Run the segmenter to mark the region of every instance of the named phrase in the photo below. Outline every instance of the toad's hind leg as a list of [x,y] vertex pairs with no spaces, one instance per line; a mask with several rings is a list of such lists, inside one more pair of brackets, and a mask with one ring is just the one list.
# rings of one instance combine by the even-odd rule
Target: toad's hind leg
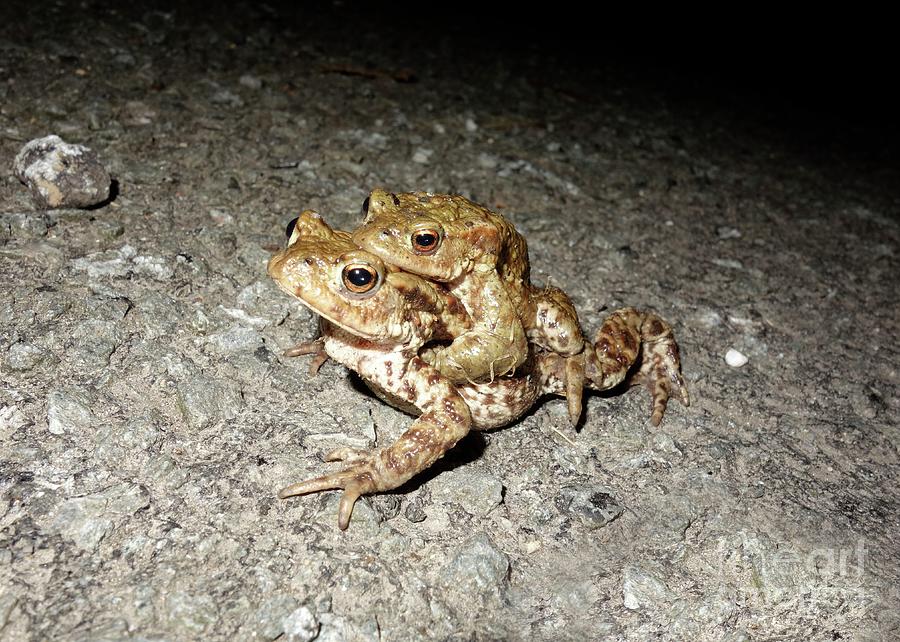
[[565,394],[567,401],[569,417],[573,425],[577,423],[582,409],[582,396],[585,379],[585,367],[584,352],[586,345],[574,306],[568,296],[561,290],[550,285],[544,288],[531,288],[530,297],[534,312],[533,319],[526,320],[528,340],[549,352],[554,352],[566,358]]
[[[588,353],[586,371],[590,386],[598,390],[607,390],[627,380],[630,385],[645,384],[651,395],[651,424],[660,425],[669,397],[676,392],[683,405],[689,405],[689,397],[681,372],[678,348],[671,327],[656,314],[640,311],[633,308],[623,308],[610,314],[596,334],[592,350]],[[631,370],[638,363],[637,370]]]
[[627,378],[628,385],[642,385],[647,388],[651,396],[651,423],[655,426],[659,425],[663,417],[669,398],[675,396],[685,406],[690,406],[690,396],[681,371],[681,367],[679,349],[671,327],[655,314],[647,313],[641,326],[642,350],[641,360],[639,369]]
[[452,385],[431,368],[423,364],[416,373],[408,390],[410,399],[424,399],[427,392],[438,400],[426,406],[425,411],[395,443],[388,447],[369,451],[344,448],[334,450],[326,455],[326,461],[340,461],[348,464],[343,470],[291,485],[278,492],[281,498],[343,488],[338,515],[338,526],[342,531],[348,527],[354,504],[361,495],[397,488],[418,473],[428,468],[468,432],[472,425],[471,415],[465,402]]

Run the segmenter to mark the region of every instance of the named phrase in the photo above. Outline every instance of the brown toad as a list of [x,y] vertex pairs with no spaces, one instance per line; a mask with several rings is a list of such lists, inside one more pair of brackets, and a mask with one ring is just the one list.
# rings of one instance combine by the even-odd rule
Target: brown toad
[[368,452],[345,448],[330,452],[325,459],[349,464],[344,470],[289,486],[279,493],[283,497],[339,488],[344,490],[339,509],[339,528],[347,528],[354,503],[360,495],[396,488],[437,460],[472,428],[493,428],[511,422],[528,410],[542,392],[561,394],[566,366],[554,353],[536,358],[537,366],[518,376],[499,378],[492,383],[456,385],[418,357],[419,350],[429,340],[448,340],[467,331],[472,323],[459,302],[439,287],[411,274],[389,269],[379,258],[357,248],[345,232],[331,230],[315,212],[306,211],[296,220],[287,248],[271,257],[267,270],[278,285],[321,316],[323,340],[291,349],[291,355],[322,350],[330,357],[357,372],[382,399],[419,417],[393,445]]
[[[454,384],[417,356],[424,345],[433,340],[451,340],[471,328],[471,320],[458,301],[439,285],[391,268],[376,257],[354,246],[347,233],[331,230],[316,213],[307,211],[289,228],[289,247],[273,256],[267,270],[280,287],[322,316],[322,340],[291,348],[286,354],[319,353],[315,363],[320,365],[323,353],[359,373],[380,398],[407,412],[421,415],[393,445],[369,452],[343,448],[332,451],[325,459],[349,464],[344,470],[288,486],[279,493],[283,497],[340,488],[344,490],[339,509],[339,528],[347,528],[354,503],[360,495],[396,488],[439,458],[471,429],[497,428],[519,418],[543,394],[567,394],[568,358],[538,349],[516,376],[499,378],[488,384]],[[655,315],[628,308],[611,313],[597,334],[597,344],[586,351],[590,388],[605,389],[622,382],[630,370],[629,383],[645,383],[651,390],[654,424],[661,418],[670,390],[677,388],[688,402],[679,369],[677,346],[668,326]]]
[[375,188],[364,203],[365,221],[353,234],[353,242],[384,260],[405,270],[446,284],[450,292],[459,299],[472,319],[472,328],[455,339],[449,347],[425,356],[440,372],[456,383],[485,381],[512,372],[526,360],[529,342],[567,358],[569,418],[576,424],[581,411],[585,343],[574,307],[562,291],[554,287],[538,288],[531,285],[526,241],[504,217],[461,196],[433,194],[423,192],[391,193]]

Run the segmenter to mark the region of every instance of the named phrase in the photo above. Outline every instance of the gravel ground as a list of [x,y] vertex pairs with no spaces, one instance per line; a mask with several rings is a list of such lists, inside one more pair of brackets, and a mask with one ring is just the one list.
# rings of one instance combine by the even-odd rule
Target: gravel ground
[[[582,64],[526,39],[487,47],[489,30],[408,28],[337,5],[314,5],[290,17],[263,3],[216,12],[91,2],[4,3],[0,11],[0,535],[0,638],[7,640],[587,640],[874,640],[900,637],[900,488],[898,484],[899,172],[859,146],[839,144],[827,129],[792,129],[768,112],[708,102],[615,64]],[[335,227],[352,228],[369,188],[461,193],[505,213],[528,238],[535,282],[554,282],[571,294],[590,333],[610,310],[627,304],[655,310],[675,327],[694,404],[672,405],[660,429],[650,427],[644,392],[591,396],[580,428],[569,427],[563,400],[547,400],[514,426],[464,439],[438,466],[401,489],[360,502],[347,532],[336,529],[337,492],[278,501],[278,488],[329,469],[319,456],[333,446],[388,444],[411,420],[366,394],[343,368],[331,362],[310,379],[305,358],[284,359],[281,350],[316,333],[316,319],[267,279],[266,259],[283,241],[283,224],[303,208],[317,208]],[[11,168],[25,142],[51,134],[91,148],[116,181],[112,200],[92,209],[38,210]],[[750,358],[740,369],[726,365],[723,355],[732,347]]]

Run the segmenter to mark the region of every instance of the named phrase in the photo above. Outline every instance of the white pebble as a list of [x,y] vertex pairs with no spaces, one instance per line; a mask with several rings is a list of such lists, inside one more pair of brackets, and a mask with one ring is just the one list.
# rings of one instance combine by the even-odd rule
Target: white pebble
[[729,366],[736,368],[744,366],[748,361],[748,357],[742,353],[735,349],[731,348],[726,352],[725,361]]
[[262,80],[255,76],[249,74],[245,74],[239,77],[239,84],[250,89],[255,90],[259,90],[262,86]]

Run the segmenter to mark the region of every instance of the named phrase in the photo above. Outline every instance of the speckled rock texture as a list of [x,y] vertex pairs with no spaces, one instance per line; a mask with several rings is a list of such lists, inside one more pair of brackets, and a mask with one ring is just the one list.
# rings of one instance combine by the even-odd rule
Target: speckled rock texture
[[[900,175],[875,144],[853,145],[853,127],[783,120],[785,106],[712,92],[646,66],[573,49],[513,28],[481,28],[458,14],[436,29],[387,7],[362,13],[347,3],[246,3],[219,10],[214,3],[7,2],[0,10],[0,197],[0,640],[66,640],[880,640],[900,637],[899,304]],[[534,282],[557,284],[571,295],[590,334],[608,311],[628,304],[656,311],[675,327],[692,396],[690,409],[673,403],[659,429],[650,427],[647,395],[638,389],[588,397],[582,426],[570,428],[562,400],[548,400],[512,427],[467,437],[431,470],[397,491],[360,501],[346,533],[336,529],[337,492],[278,501],[278,488],[330,469],[320,455],[337,446],[366,448],[392,441],[410,418],[382,404],[334,362],[310,378],[307,357],[282,358],[282,350],[317,333],[316,319],[267,279],[265,261],[284,240],[284,224],[304,208],[318,209],[335,227],[353,227],[367,192],[373,187],[461,193],[506,214],[529,240]],[[115,197],[100,208],[40,210],[10,168],[23,145],[50,132],[93,149],[119,183]],[[725,364],[729,348],[748,357],[742,368]]]
[[69,144],[54,134],[26,142],[15,158],[13,164],[14,175],[30,189],[35,205],[40,209],[71,208],[85,208],[97,205],[108,199],[110,195],[111,178],[94,151],[82,145]]

